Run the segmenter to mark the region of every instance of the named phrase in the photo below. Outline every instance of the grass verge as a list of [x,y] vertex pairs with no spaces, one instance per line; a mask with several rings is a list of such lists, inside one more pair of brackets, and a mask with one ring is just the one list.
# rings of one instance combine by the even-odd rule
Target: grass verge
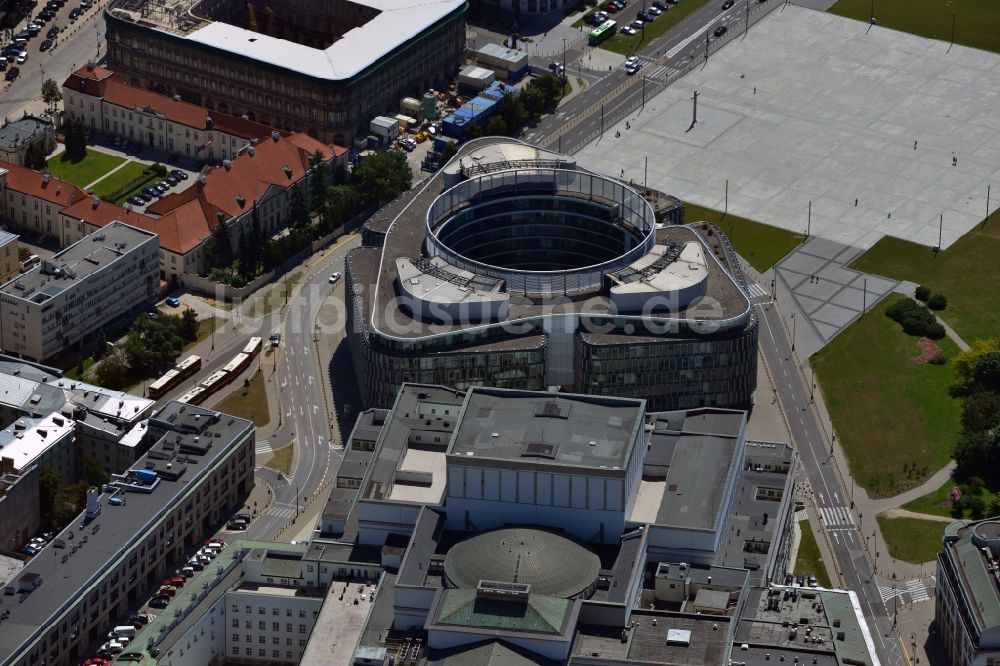
[[304,271],[297,271],[288,277],[274,284],[266,294],[255,296],[251,299],[250,306],[247,312],[247,316],[254,317],[267,316],[284,305],[288,300],[290,293],[304,276]]
[[[651,23],[646,24],[644,30],[639,30],[635,36],[624,35],[618,31],[615,36],[604,42],[599,47],[619,54],[628,55],[634,53],[650,42],[654,40],[677,25],[688,16],[707,3],[709,0],[685,0],[676,5],[667,5],[671,8]],[[615,20],[619,23],[618,28],[622,25],[621,21],[614,17],[618,15],[612,15],[611,20]],[[589,30],[590,26],[584,26]]]
[[[976,48],[1000,53],[1000,30],[996,30],[1000,22],[1000,3],[986,0],[902,0],[879,0],[875,5],[875,17],[879,26],[947,42],[951,41],[953,15],[955,28],[954,38],[956,43]],[[871,19],[872,0],[840,0],[827,11],[835,14],[867,22]]]
[[137,162],[131,162],[113,173],[108,175],[96,183],[91,190],[103,199],[110,199],[113,194],[130,183],[132,180],[142,176],[147,165]]
[[806,575],[815,574],[819,585],[828,588],[832,587],[828,573],[819,549],[818,543],[808,522],[804,521],[799,523],[801,537],[794,568],[794,573]]
[[214,326],[216,330],[224,324],[224,322],[220,322],[218,318],[213,317],[205,319],[200,319],[198,322],[198,330],[196,339],[187,344],[184,349],[185,352],[198,343],[211,335]]
[[938,314],[946,321],[969,343],[976,339],[994,337],[1000,328],[1000,290],[984,289],[982,285],[995,284],[1000,278],[1000,263],[996,259],[1000,254],[1000,211],[995,211],[990,217],[943,252],[935,253],[928,247],[892,237],[885,236],[853,262],[851,268],[861,271],[926,285],[934,292],[945,294],[948,299],[948,308]]
[[270,421],[269,411],[263,374],[258,370],[250,380],[249,386],[241,386],[222,401],[216,404],[213,409],[235,416],[253,421],[258,428],[267,426]]
[[280,472],[286,476],[290,476],[294,459],[295,445],[294,442],[286,446],[274,451],[272,457],[264,466],[274,470]]
[[753,266],[755,270],[762,273],[769,269],[805,240],[805,235],[796,233],[733,215],[691,204],[685,203],[685,220],[690,223],[701,221],[707,221],[716,225],[725,232],[736,251]]
[[918,564],[935,559],[941,544],[945,523],[905,517],[895,518],[889,518],[879,515],[877,518],[881,532],[889,550],[889,555],[896,559],[911,563]]
[[68,159],[65,151],[47,160],[47,168],[53,176],[81,187],[85,187],[113,169],[126,161],[124,158],[88,148],[84,158],[74,161]]
[[[953,517],[950,491],[961,483],[953,478],[947,480],[941,487],[929,493],[903,505],[902,508],[910,511],[947,517]],[[979,490],[978,494],[987,509],[987,514],[991,513],[989,509],[1000,499],[1000,494],[997,490],[984,487]],[[973,519],[971,507],[965,507],[961,517]],[[967,489],[963,497],[970,497]]]
[[[961,400],[949,395],[949,387],[957,381],[951,363],[916,365],[909,360],[919,354],[915,338],[903,333],[899,325],[885,316],[886,309],[903,295],[891,295],[846,329],[811,359],[837,433],[855,480],[873,496],[880,497],[894,495],[918,484],[949,461],[960,431]],[[935,341],[947,357],[952,358],[959,350],[949,339]]]

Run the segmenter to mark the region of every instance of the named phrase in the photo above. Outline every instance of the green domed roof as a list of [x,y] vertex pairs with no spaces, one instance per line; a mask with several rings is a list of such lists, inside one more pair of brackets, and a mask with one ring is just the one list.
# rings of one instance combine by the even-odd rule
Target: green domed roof
[[573,598],[586,592],[595,584],[600,568],[600,561],[596,555],[574,540],[553,532],[532,528],[503,528],[475,536],[454,546],[447,554],[444,565],[446,580],[451,587],[464,588],[476,588],[481,580],[531,584],[532,594],[566,598]]

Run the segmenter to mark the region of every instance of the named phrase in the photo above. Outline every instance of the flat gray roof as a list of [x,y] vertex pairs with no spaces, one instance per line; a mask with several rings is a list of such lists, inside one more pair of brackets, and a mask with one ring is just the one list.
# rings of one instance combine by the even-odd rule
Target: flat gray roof
[[[69,288],[77,282],[105,268],[136,247],[151,240],[158,244],[158,238],[156,234],[133,227],[117,220],[101,229],[84,237],[34,268],[0,287],[0,291],[12,297],[41,303]],[[39,294],[45,295],[40,301]]]
[[[171,402],[162,408],[155,418],[149,418],[150,432],[158,440],[131,469],[147,469],[147,461],[156,468],[163,464],[162,458],[181,449],[187,462],[179,457],[173,459],[172,473],[181,475],[174,480],[162,475],[150,492],[124,492],[125,504],[119,507],[108,504],[109,494],[101,494],[102,511],[98,517],[83,527],[83,513],[75,519],[56,538],[65,540],[66,548],[58,549],[51,543],[29,562],[15,580],[24,575],[36,574],[42,576],[43,584],[28,595],[0,596],[0,611],[10,611],[0,630],[0,662],[14,655],[19,648],[78,604],[84,594],[102,581],[107,572],[122,558],[186,496],[197,489],[208,473],[224,460],[236,444],[254,433],[252,422],[198,407]],[[163,445],[168,433],[171,441],[181,440],[180,447],[164,450]]]
[[[52,123],[40,119],[33,116],[27,116],[0,127],[0,146],[11,149],[28,142],[38,135],[53,131]],[[0,240],[0,244],[5,241]]]
[[640,399],[561,394],[474,387],[468,390],[457,427],[448,448],[449,463],[480,459],[514,461],[524,464],[551,464],[593,469],[625,470],[638,432],[643,426],[646,401]]
[[[149,24],[161,14],[147,11],[141,17],[144,24],[157,30],[173,34],[195,43],[319,79],[344,80],[354,77],[463,8],[466,0],[354,0],[350,3],[366,8],[374,15],[365,23],[348,31],[325,49],[315,48],[220,21],[208,21],[200,18],[198,0],[169,1],[175,11],[165,15],[157,25]],[[135,13],[123,8],[116,8],[117,3],[108,10],[114,17],[136,20]],[[187,34],[183,28],[186,22],[175,20],[175,15],[191,19]]]
[[[378,211],[366,224],[369,228],[387,232],[383,248],[355,248],[347,257],[353,277],[363,288],[364,325],[390,335],[408,339],[415,339],[480,327],[487,324],[454,324],[432,323],[413,318],[395,305],[399,302],[396,290],[397,258],[420,258],[425,237],[426,214],[436,197],[444,191],[446,166],[425,182]],[[714,246],[719,243],[715,236],[706,238],[701,230],[688,226],[667,225],[656,231],[656,243],[661,244],[698,242],[708,260],[708,284],[704,302],[719,306],[711,309],[696,307],[700,301],[692,301],[690,312],[687,308],[671,313],[672,317],[704,321],[735,317],[749,308],[747,297],[732,279],[733,268],[727,264],[728,258],[715,255]],[[604,290],[560,299],[560,308],[599,315],[614,310],[610,299]],[[552,302],[511,294],[507,322],[552,314]],[[466,346],[463,350],[535,349],[545,345],[545,335],[539,334]],[[464,143],[450,165],[473,153],[482,153],[498,141],[494,138],[485,138]],[[585,339],[593,344],[623,344],[638,336],[622,337],[597,333],[584,333]],[[538,159],[545,159],[547,154],[543,151]]]

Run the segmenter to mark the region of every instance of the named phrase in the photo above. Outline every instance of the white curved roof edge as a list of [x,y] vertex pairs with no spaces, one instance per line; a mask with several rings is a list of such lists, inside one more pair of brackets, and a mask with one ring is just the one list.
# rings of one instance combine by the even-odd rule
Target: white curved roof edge
[[[730,272],[709,249],[703,238],[692,229],[688,228],[693,237],[702,245],[704,256],[709,256],[719,268],[733,282],[744,299],[745,307],[741,312],[725,319],[704,321],[705,325],[737,325],[753,316],[753,307],[750,298]],[[373,308],[368,320],[372,330],[387,339],[402,342],[443,338],[459,333],[474,333],[496,324],[485,324],[464,328],[459,331],[450,331],[420,336],[408,337],[393,335],[382,330],[377,324]],[[419,196],[431,186],[437,179],[433,177],[426,179],[418,191],[396,216],[391,223],[387,233],[391,233],[393,227]],[[372,298],[377,300],[382,278],[385,254],[384,247],[380,257],[375,289]],[[658,323],[679,322],[692,322],[687,317],[649,317]],[[642,320],[648,318],[641,315],[622,314],[615,317],[625,320]],[[473,144],[495,142],[498,137],[482,137],[466,143]],[[515,320],[507,320],[508,324],[527,322],[544,315],[523,317]],[[607,312],[587,312],[578,312],[577,316],[607,316]],[[527,145],[533,145],[519,139],[505,139]],[[448,164],[458,160],[460,155],[454,155]]]
[[325,50],[299,44],[221,22],[212,22],[181,38],[256,60],[315,78],[330,80],[345,80],[355,76],[408,41],[414,38],[465,4],[466,0],[354,0],[360,4],[376,9],[380,12],[373,20],[349,31]]

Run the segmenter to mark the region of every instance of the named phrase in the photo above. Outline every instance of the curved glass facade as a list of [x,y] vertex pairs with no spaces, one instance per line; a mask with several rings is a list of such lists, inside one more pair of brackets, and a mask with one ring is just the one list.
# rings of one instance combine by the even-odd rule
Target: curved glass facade
[[438,239],[454,251],[472,260],[490,265],[529,271],[549,271],[580,268],[611,261],[640,244],[642,239],[635,229],[615,220],[615,208],[588,200],[548,195],[544,196],[504,197],[467,208],[447,220],[436,229]]

